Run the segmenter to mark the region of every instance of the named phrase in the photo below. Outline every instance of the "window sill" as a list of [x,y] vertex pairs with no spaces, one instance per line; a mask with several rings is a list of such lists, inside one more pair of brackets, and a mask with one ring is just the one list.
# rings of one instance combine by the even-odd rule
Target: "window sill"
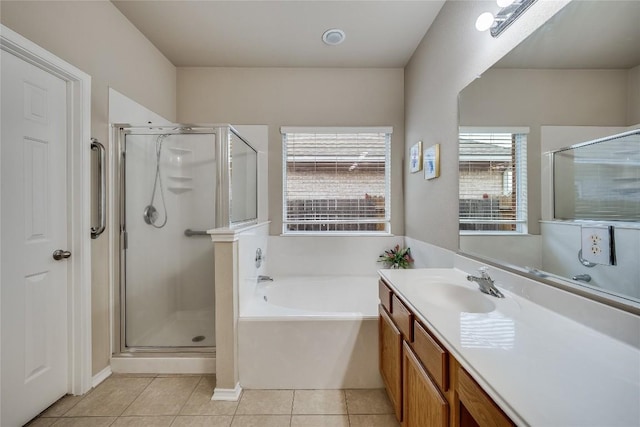
[[459,231],[459,236],[524,236],[522,237],[529,236],[535,236],[524,232],[506,231],[502,232],[494,231]]

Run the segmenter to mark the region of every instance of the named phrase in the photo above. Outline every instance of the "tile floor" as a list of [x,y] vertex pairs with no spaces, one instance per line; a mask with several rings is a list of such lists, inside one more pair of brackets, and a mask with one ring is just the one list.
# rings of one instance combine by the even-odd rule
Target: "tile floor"
[[215,385],[215,376],[183,375],[113,375],[83,396],[65,396],[29,423],[29,427],[51,426],[62,427],[125,426],[146,427],[186,427],[190,426],[235,427],[398,427],[389,401],[383,389],[312,390],[245,390],[239,402],[210,401]]

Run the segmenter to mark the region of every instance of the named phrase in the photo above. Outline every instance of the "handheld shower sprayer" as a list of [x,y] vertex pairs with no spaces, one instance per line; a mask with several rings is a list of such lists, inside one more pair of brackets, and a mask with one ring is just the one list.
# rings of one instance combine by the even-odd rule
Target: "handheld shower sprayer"
[[[168,217],[165,198],[162,181],[160,165],[160,161],[162,150],[162,145],[163,139],[170,135],[164,134],[157,136],[156,143],[156,167],[155,176],[151,199],[150,203],[145,208],[143,212],[143,218],[146,223],[156,228],[162,228],[166,225]],[[157,209],[154,205],[154,201],[158,184],[160,188],[160,197],[161,197],[164,214],[164,219],[162,223],[158,225],[156,223],[158,220],[160,215]]]

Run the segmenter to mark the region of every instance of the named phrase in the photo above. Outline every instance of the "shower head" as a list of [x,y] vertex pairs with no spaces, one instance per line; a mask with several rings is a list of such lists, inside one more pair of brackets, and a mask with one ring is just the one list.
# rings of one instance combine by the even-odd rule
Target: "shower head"
[[149,206],[146,206],[143,212],[143,218],[145,222],[146,223],[150,225],[154,225],[157,220],[158,220],[159,214],[156,208],[152,205],[147,205]]

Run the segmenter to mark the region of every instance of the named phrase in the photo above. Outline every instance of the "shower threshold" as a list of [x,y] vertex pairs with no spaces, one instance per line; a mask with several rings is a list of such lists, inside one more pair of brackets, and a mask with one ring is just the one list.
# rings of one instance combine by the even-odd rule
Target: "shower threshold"
[[215,347],[208,352],[188,353],[180,351],[185,349],[172,349],[178,352],[160,352],[158,351],[149,352],[148,349],[134,351],[117,354],[112,357],[110,363],[112,373],[140,374],[215,374],[216,370],[216,362]]

